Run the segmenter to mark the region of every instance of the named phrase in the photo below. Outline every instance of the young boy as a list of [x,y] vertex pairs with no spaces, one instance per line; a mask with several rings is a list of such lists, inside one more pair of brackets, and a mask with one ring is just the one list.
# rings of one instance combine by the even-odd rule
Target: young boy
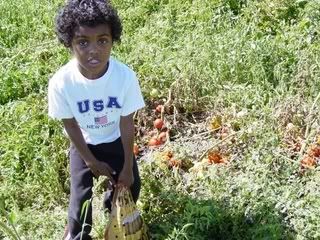
[[[68,228],[71,239],[80,239],[84,219],[81,215],[81,209],[85,201],[90,199],[92,195],[93,178],[102,175],[108,176],[116,186],[130,188],[134,200],[137,201],[140,189],[140,179],[137,164],[133,154],[134,130],[133,113],[145,105],[135,73],[125,65],[110,56],[113,44],[120,40],[122,29],[120,20],[116,12],[109,2],[105,0],[68,0],[65,5],[59,12],[56,19],[56,31],[59,41],[71,50],[73,57],[69,62],[56,72],[49,82],[48,93],[49,116],[56,119],[62,120],[66,132],[71,140],[70,155],[71,189],[68,217]],[[82,234],[82,240],[91,239],[90,234],[92,222],[92,210],[90,207],[86,219],[86,225]],[[109,209],[111,208],[110,198],[105,197],[104,205]]]

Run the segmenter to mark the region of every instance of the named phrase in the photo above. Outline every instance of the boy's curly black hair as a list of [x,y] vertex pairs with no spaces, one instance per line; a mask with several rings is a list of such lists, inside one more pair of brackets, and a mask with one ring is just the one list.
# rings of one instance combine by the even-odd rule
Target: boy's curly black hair
[[59,41],[67,47],[71,47],[71,43],[74,35],[75,28],[81,25],[91,26],[95,26],[106,23],[110,25],[113,42],[120,41],[122,30],[121,20],[118,15],[116,10],[113,8],[108,0],[67,0],[66,4],[58,13],[56,19],[56,33],[58,37]]

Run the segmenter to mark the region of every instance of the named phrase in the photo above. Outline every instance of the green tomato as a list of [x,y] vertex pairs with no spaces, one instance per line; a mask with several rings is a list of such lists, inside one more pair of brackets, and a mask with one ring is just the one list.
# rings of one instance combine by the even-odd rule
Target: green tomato
[[150,96],[154,98],[159,96],[159,91],[157,89],[153,88],[150,93]]

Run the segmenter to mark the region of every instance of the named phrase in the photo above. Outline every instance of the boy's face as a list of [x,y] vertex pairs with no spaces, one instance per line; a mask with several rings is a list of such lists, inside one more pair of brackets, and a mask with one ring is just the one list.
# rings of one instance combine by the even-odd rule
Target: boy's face
[[112,38],[111,29],[108,24],[102,24],[92,27],[83,25],[76,28],[73,39],[71,45],[71,49],[74,55],[78,61],[78,66],[79,70],[86,78],[91,79],[96,79],[102,76],[106,72],[108,65],[109,58],[111,53],[112,45]]

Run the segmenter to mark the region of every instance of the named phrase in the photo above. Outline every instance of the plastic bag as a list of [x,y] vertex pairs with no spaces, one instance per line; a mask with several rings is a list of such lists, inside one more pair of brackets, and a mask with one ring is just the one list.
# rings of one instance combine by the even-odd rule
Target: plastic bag
[[125,188],[116,188],[115,191],[112,202],[112,207],[109,222],[105,230],[104,239],[107,240],[149,240],[148,232],[147,227],[140,214],[132,198],[130,191]]

